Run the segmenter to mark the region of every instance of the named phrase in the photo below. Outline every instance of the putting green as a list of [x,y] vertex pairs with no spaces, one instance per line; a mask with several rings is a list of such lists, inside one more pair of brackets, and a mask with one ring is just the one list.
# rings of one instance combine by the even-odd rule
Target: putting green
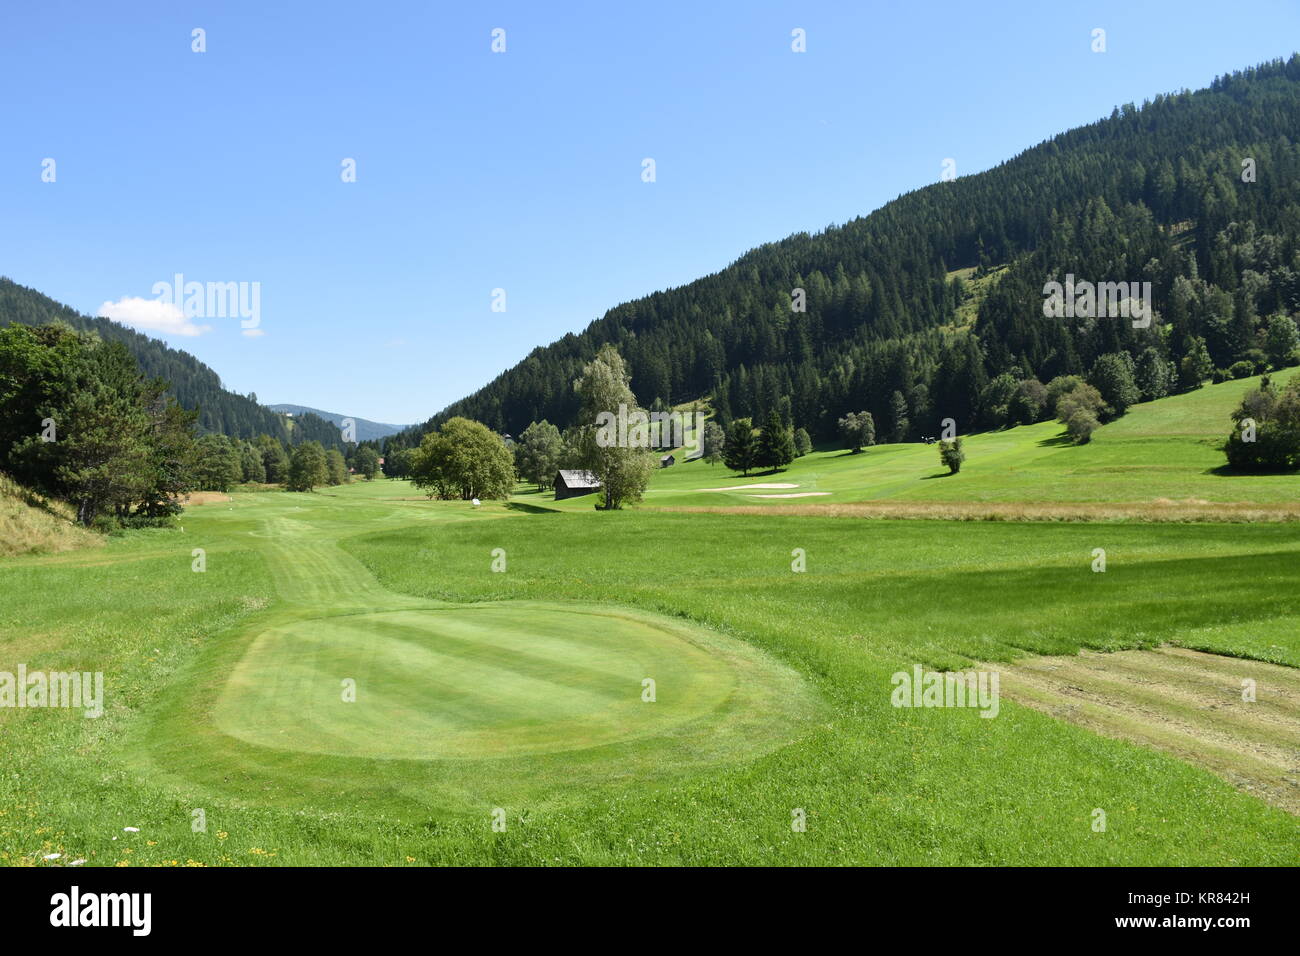
[[[213,717],[220,730],[247,743],[282,750],[353,757],[416,759],[518,756],[580,749],[661,735],[722,710],[736,689],[738,674],[728,662],[665,625],[608,612],[506,605],[394,610],[299,620],[259,634],[231,674],[217,701]],[[642,700],[644,679],[654,680],[655,701]]]
[[[242,804],[425,817],[432,813],[484,812],[484,806],[542,806],[590,796],[594,790],[646,785],[755,759],[797,739],[822,706],[798,674],[753,646],[680,619],[607,605],[519,601],[467,604],[441,603],[391,592],[336,542],[356,524],[338,521],[336,504],[277,506],[273,499],[244,505],[262,518],[243,537],[261,555],[280,600],[226,634],[210,636],[197,660],[168,690],[150,719],[123,742],[122,757],[192,801],[227,800]],[[646,679],[654,681],[654,701],[643,700]],[[387,512],[366,530],[387,522]]]

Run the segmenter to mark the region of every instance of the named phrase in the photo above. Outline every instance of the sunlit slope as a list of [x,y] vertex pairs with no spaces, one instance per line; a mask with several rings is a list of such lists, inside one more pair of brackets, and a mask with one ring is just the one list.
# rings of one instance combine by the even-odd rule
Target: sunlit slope
[[[1282,504],[1300,501],[1300,475],[1246,476],[1228,474],[1220,447],[1231,427],[1231,415],[1245,392],[1260,382],[1256,377],[1204,387],[1193,392],[1134,406],[1126,416],[1099,429],[1087,446],[1069,444],[1062,425],[1054,421],[964,437],[967,459],[960,474],[951,477],[940,463],[937,446],[916,443],[874,446],[855,456],[840,450],[813,452],[779,473],[761,472],[742,479],[720,464],[682,463],[655,473],[645,502],[651,506],[833,504],[884,500],[952,502],[1131,502],[1188,501]],[[594,498],[580,498],[558,503],[565,510],[591,509]],[[1279,385],[1291,380],[1299,370],[1290,369],[1273,377]],[[550,494],[530,498],[551,507]],[[761,484],[795,485],[787,488],[756,488]]]
[[71,509],[62,503],[47,501],[36,496],[4,475],[0,473],[0,556],[34,553],[53,553],[100,545],[103,541],[99,536],[82,528],[73,522]]

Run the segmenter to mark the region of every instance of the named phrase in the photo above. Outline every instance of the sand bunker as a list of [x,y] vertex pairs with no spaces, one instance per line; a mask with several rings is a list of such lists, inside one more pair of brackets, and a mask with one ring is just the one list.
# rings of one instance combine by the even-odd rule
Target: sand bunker
[[714,492],[733,491],[745,491],[751,489],[787,489],[800,487],[795,483],[757,483],[745,485],[729,487],[698,489],[700,491]]
[[[831,492],[818,491],[816,492],[804,492],[788,494],[769,494],[747,495],[747,497],[756,498],[779,499],[787,499],[829,495]],[[759,486],[750,486],[754,488]]]

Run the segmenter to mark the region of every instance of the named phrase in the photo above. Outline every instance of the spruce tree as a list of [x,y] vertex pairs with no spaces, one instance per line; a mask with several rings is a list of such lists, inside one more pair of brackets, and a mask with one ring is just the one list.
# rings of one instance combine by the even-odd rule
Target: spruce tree
[[756,461],[757,446],[751,421],[747,418],[734,419],[728,429],[722,457],[725,465],[733,471],[738,471],[747,476],[749,470],[755,467]]
[[757,443],[755,462],[758,466],[779,470],[792,462],[795,456],[795,449],[791,430],[784,424],[778,411],[774,407],[768,413]]
[[892,394],[890,401],[892,425],[891,439],[895,443],[901,443],[905,441],[910,429],[910,424],[908,416],[908,408],[906,400],[902,393],[896,390]]

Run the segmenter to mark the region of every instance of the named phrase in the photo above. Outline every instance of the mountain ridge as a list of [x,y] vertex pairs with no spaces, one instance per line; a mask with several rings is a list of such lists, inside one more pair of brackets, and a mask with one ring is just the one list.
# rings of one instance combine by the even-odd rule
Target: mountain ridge
[[[763,415],[774,405],[790,421],[826,436],[840,415],[864,408],[899,433],[932,432],[945,416],[967,429],[990,424],[980,396],[991,380],[1005,374],[1040,378],[1083,373],[1104,353],[1157,351],[1160,362],[1178,364],[1204,345],[1215,368],[1226,368],[1257,350],[1268,314],[1300,310],[1295,195],[1300,185],[1300,54],[1221,76],[1198,92],[1183,90],[1113,109],[1110,116],[1057,134],[985,171],[913,190],[869,213],[815,234],[801,232],[748,250],[719,272],[615,306],[581,330],[539,347],[481,388],[389,441],[406,446],[453,414],[477,419],[498,431],[514,433],[543,418],[563,427],[576,421],[577,401],[570,384],[603,344],[618,346],[630,369],[636,398],[645,408],[664,407],[709,396],[722,418]],[[1042,319],[1043,283],[1068,272],[1097,281],[1151,280],[1159,308],[1152,330],[1134,330],[1113,322],[1077,327]],[[989,286],[968,332],[959,319],[971,293],[957,271],[973,268],[982,279],[996,267],[1002,272]],[[1238,277],[1247,270],[1263,278],[1242,293]],[[1243,158],[1261,171],[1257,179],[1240,180]],[[805,312],[791,310],[796,288],[806,293]]]
[[346,416],[340,413],[326,411],[316,408],[288,403],[276,403],[266,405],[270,410],[280,413],[287,413],[296,416],[304,414],[313,414],[341,428],[345,418],[351,418],[356,425],[356,437],[358,442],[378,440],[405,430],[411,426],[378,422],[356,416]]
[[37,326],[58,320],[79,331],[96,334],[101,340],[124,343],[147,378],[162,378],[182,406],[200,411],[198,425],[204,431],[221,433],[234,438],[251,439],[262,433],[288,443],[306,440],[318,440],[326,447],[343,448],[342,436],[337,427],[325,420],[305,419],[291,433],[280,414],[257,402],[255,394],[241,395],[225,388],[218,373],[193,355],[107,318],[88,316],[40,292],[0,275],[0,327],[13,323]]

